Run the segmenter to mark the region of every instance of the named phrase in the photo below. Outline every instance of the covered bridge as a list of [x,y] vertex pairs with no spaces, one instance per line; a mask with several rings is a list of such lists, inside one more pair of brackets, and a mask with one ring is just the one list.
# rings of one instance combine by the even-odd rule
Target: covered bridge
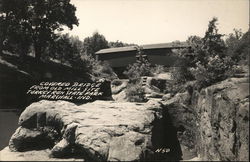
[[144,56],[152,65],[159,64],[157,65],[162,65],[166,67],[170,67],[174,66],[177,59],[178,59],[176,55],[175,55],[172,50],[174,49],[187,48],[191,47],[185,42],[182,42],[178,43],[171,43],[151,44],[139,46],[132,46],[113,48],[109,48],[100,50],[95,53],[96,55],[96,59],[102,61],[104,61],[108,62],[115,71],[121,71],[130,64],[131,64],[135,63],[138,58],[138,49],[142,50],[143,54],[143,58]]

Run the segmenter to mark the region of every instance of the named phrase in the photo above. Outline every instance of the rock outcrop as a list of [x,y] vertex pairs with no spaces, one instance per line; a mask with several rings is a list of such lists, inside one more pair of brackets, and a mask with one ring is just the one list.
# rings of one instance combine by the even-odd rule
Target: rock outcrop
[[28,106],[19,118],[19,127],[13,135],[9,143],[10,150],[15,151],[25,151],[37,149],[42,149],[49,148],[51,157],[62,157],[76,154],[87,160],[103,161],[110,160],[123,160],[127,161],[142,160],[157,160],[167,158],[178,160],[181,156],[179,150],[175,150],[173,145],[170,153],[159,154],[155,152],[156,149],[169,147],[166,138],[166,133],[170,138],[172,133],[165,130],[164,126],[169,125],[167,114],[163,113],[162,105],[157,101],[150,100],[148,103],[130,103],[128,102],[120,103],[112,101],[97,101],[81,105],[76,105],[72,103],[64,101],[47,101],[43,100]]
[[[140,83],[141,83],[144,89],[145,93],[145,97],[148,99],[157,98],[162,98],[165,94],[163,93],[168,93],[167,88],[166,90],[167,85],[172,81],[168,78],[158,78],[158,76],[156,77],[141,77]],[[129,85],[129,80],[127,79],[119,79],[112,81],[111,86],[112,92],[112,96],[115,101],[121,102],[128,101],[128,97],[125,91],[126,91]]]
[[177,130],[178,138],[181,144],[191,150],[195,149],[203,160],[230,160],[249,161],[249,91],[249,78],[231,78],[201,90],[200,92],[197,91],[180,93],[168,100],[162,102],[170,115],[173,125]]
[[202,90],[199,94],[194,94],[198,100],[195,101],[196,109],[198,117],[199,143],[199,151],[203,159],[212,160],[230,160],[249,161],[249,82],[248,78],[233,78],[223,82],[219,84],[214,85]]
[[118,79],[120,80],[115,80],[111,82],[111,86],[112,96],[113,99],[118,102],[122,102],[127,101],[127,97],[125,91],[125,90],[127,87],[129,81],[127,80],[129,79]]

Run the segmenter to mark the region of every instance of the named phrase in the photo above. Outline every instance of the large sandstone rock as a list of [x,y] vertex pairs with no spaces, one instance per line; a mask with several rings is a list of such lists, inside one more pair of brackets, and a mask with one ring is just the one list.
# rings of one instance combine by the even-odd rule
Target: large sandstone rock
[[[36,149],[40,149],[38,145],[49,141],[50,155],[53,157],[62,157],[68,154],[74,154],[81,155],[84,159],[91,160],[130,160],[141,160],[167,158],[167,154],[159,156],[155,155],[155,149],[162,147],[167,147],[166,136],[166,134],[172,134],[164,129],[164,125],[167,125],[166,115],[162,112],[162,107],[159,102],[151,100],[147,103],[128,103],[130,102],[119,103],[112,101],[97,101],[81,105],[76,105],[72,103],[64,101],[46,101],[44,100],[33,104],[26,108],[19,118],[19,127],[10,140],[9,147],[13,151],[19,151]],[[176,157],[174,149],[171,148],[171,158]],[[29,132],[27,134],[19,132]]]

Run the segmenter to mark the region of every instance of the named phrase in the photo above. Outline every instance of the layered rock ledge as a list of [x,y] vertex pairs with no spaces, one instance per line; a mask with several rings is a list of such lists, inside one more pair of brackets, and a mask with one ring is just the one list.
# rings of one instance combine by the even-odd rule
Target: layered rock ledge
[[[11,151],[26,152],[31,150],[48,149],[46,152],[52,157],[62,158],[66,156],[76,155],[87,160],[106,161],[121,160],[125,161],[142,160],[155,160],[165,158],[164,154],[155,153],[155,149],[167,147],[165,136],[164,127],[166,121],[162,105],[157,101],[151,100],[146,103],[132,103],[126,102],[120,103],[113,101],[97,101],[90,103],[79,105],[64,101],[50,101],[42,100],[42,101],[34,103],[27,107],[21,115],[19,119],[19,127],[12,136],[8,146]],[[171,156],[176,158],[174,151]],[[4,160],[4,155],[1,154],[1,159]]]
[[163,102],[171,118],[173,125],[177,130],[178,138],[181,144],[188,148],[189,150],[197,152],[200,156],[201,160],[216,161],[249,161],[249,77],[244,77],[242,78],[231,78],[198,91],[179,93],[169,100]]

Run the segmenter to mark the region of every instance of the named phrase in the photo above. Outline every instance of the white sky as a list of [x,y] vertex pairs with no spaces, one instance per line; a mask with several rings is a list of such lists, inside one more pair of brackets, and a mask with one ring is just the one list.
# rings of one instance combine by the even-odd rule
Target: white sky
[[177,40],[184,41],[191,35],[204,36],[209,21],[215,16],[218,18],[219,33],[228,34],[232,32],[233,28],[240,29],[244,32],[248,31],[249,23],[249,0],[70,0],[77,8],[76,16],[79,18],[79,26],[74,26],[73,30],[68,32],[72,35],[79,36],[80,39],[90,36],[96,31],[104,35],[108,41],[114,41],[119,40],[123,42],[140,44],[162,43],[171,42]]

